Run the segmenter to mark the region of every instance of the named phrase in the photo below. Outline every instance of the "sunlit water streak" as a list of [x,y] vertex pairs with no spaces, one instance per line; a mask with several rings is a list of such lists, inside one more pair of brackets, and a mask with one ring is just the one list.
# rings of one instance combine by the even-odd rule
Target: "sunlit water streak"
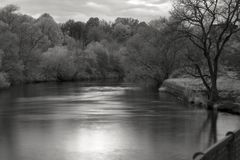
[[215,114],[209,113],[204,110],[182,104],[173,97],[164,93],[154,93],[142,91],[138,88],[129,85],[118,83],[48,83],[44,84],[30,85],[15,87],[8,90],[0,92],[0,159],[7,160],[176,160],[191,159],[192,154],[197,151],[202,150],[212,144],[214,140],[223,138],[226,132],[230,130],[234,130],[240,127],[240,117],[227,114]]

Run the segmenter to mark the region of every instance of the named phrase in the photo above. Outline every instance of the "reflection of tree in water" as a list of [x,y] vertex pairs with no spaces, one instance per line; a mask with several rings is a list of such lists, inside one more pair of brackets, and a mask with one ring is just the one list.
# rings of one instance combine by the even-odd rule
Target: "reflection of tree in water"
[[1,102],[0,107],[0,148],[0,152],[3,151],[1,155],[0,153],[0,159],[7,159],[12,160],[16,159],[17,150],[16,149],[17,142],[15,132],[16,134],[14,123],[13,124],[14,118],[16,113],[14,111],[14,107],[11,100],[8,104],[7,102],[9,101],[9,95],[6,96],[5,95],[3,100],[3,96],[0,96]]
[[201,128],[200,127],[199,137],[198,135],[200,141],[200,138],[201,134],[205,131],[209,132],[207,147],[208,147],[217,142],[217,126],[218,112],[214,110],[212,111],[208,111],[207,114],[207,118],[204,122]]

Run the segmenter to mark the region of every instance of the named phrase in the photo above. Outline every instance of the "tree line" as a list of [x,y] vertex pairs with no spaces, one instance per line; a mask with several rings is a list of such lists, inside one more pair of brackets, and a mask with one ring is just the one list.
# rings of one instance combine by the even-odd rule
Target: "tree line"
[[218,99],[217,80],[218,74],[223,74],[225,70],[231,70],[238,71],[240,65],[239,44],[240,36],[238,31],[239,15],[239,0],[234,1],[228,0],[177,0],[173,2],[173,9],[169,18],[162,18],[152,20],[148,23],[131,18],[118,18],[113,22],[107,22],[96,17],[92,17],[86,22],[71,20],[59,25],[49,14],[45,13],[36,19],[28,15],[23,15],[18,12],[18,7],[14,5],[9,5],[0,9],[0,85],[6,85],[27,82],[58,81],[80,80],[103,79],[115,78],[142,84],[149,87],[158,88],[164,80],[170,77],[176,77],[184,75],[190,75],[196,78],[200,78],[208,91],[209,97],[213,102]]
[[8,5],[0,10],[0,80],[2,84],[15,84],[25,82],[57,81],[78,80],[101,79],[112,78],[125,79],[131,81],[152,84],[159,86],[164,79],[168,78],[176,67],[175,59],[180,51],[180,45],[174,37],[177,35],[173,24],[169,27],[171,22],[165,18],[154,20],[147,24],[132,18],[118,18],[113,22],[108,22],[95,17],[90,18],[86,23],[78,21],[69,20],[65,23],[61,24],[56,23],[52,16],[46,13],[35,19],[31,16],[18,13],[18,7],[14,5]]

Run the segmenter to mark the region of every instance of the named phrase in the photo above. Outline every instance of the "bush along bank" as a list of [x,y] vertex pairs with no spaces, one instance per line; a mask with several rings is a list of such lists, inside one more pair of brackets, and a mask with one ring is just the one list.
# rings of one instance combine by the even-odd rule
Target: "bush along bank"
[[10,84],[7,79],[7,75],[4,73],[0,73],[0,89],[4,89],[10,87]]
[[[165,91],[177,97],[181,100],[185,102],[187,102],[194,105],[203,107],[207,109],[208,100],[206,92],[204,89],[204,87],[199,79],[183,78],[178,78],[174,79],[169,79],[163,82],[163,84],[159,90],[161,91]],[[240,115],[240,90],[239,92],[240,87],[235,86],[240,85],[239,80],[237,80],[229,82],[231,80],[225,79],[219,79],[218,83],[219,85],[219,93],[221,98],[220,99],[215,105],[214,103],[214,109],[219,110],[217,111]],[[229,87],[229,84],[233,84],[233,86]],[[228,86],[228,87],[224,87],[224,86]]]

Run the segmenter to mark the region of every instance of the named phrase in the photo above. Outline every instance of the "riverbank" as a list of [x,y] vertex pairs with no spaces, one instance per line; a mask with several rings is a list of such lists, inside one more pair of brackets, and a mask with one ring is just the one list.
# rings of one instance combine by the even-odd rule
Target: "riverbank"
[[113,75],[106,77],[87,77],[76,79],[64,80],[50,79],[46,79],[31,81],[25,81],[15,84],[13,84],[9,83],[6,77],[1,76],[1,73],[0,75],[0,91],[6,89],[10,88],[12,86],[26,84],[35,84],[40,83],[57,82],[83,82],[100,81],[122,81],[123,78],[118,76],[111,76]]
[[[192,104],[200,106],[207,107],[208,100],[207,99],[207,95],[203,85],[200,79],[184,78],[177,78],[175,79],[169,79],[165,81],[164,82],[162,86],[159,90],[163,90],[172,94],[179,98],[179,99]],[[239,114],[240,116],[240,80],[223,77],[222,77],[218,79],[219,96],[220,94],[221,99],[214,107],[218,110],[222,112],[225,112],[235,114]]]

